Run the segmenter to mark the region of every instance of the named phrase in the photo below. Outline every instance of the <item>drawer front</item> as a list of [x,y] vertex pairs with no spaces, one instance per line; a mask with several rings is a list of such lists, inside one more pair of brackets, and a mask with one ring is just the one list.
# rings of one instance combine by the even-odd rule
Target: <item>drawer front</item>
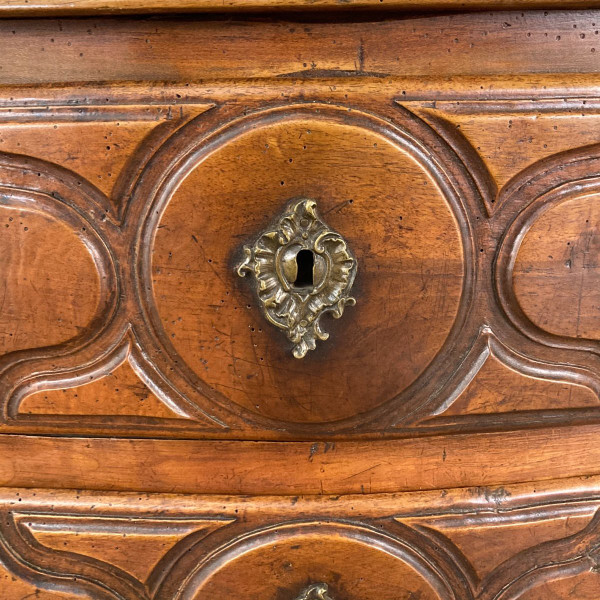
[[[0,499],[2,509],[0,557],[4,599],[13,600],[36,596],[46,599],[98,598],[186,600],[234,596],[247,599],[307,600],[488,599],[559,599],[596,600],[600,583],[598,479],[566,480],[560,485],[503,487],[396,495],[329,497],[227,497],[84,493],[5,489]],[[578,489],[576,497],[566,489]]]
[[[193,21],[160,21],[144,48],[168,33],[175,48],[197,50],[198,69],[233,60],[250,42],[268,49],[268,57],[253,57],[239,73],[220,69],[210,82],[101,84],[94,78],[141,77],[141,61],[151,58],[137,46],[145,21],[96,21],[88,34],[81,21],[0,22],[20,51],[54,69],[47,77],[91,79],[84,87],[65,82],[31,88],[40,71],[24,67],[18,74],[8,60],[0,112],[2,263],[6,275],[1,318],[0,430],[7,432],[237,439],[335,439],[348,437],[507,430],[548,425],[598,424],[598,244],[597,76],[572,74],[573,69],[593,69],[595,12],[421,18],[371,23],[321,24],[299,30],[293,24],[248,22],[244,39],[239,24]],[[430,70],[411,53],[405,74],[373,31],[415,52],[407,24],[427,37],[444,24],[437,44],[449,43],[447,64],[432,62]],[[85,61],[86,51],[122,51],[131,42],[133,57],[127,73]],[[524,66],[513,57],[500,74],[493,49],[505,48],[534,53],[538,63]],[[556,58],[555,73],[539,74],[547,69],[545,24],[568,50]],[[304,71],[292,69],[285,43],[306,43],[313,54]],[[83,62],[89,71],[77,71],[68,59],[73,46],[87,45]],[[350,41],[362,41],[356,70],[346,68]],[[171,47],[161,49],[162,58],[185,72],[183,60]],[[191,30],[207,36],[204,45],[187,47]],[[457,32],[487,23],[486,35]],[[468,54],[480,71],[476,76],[464,66]],[[34,42],[48,39],[49,60]],[[343,68],[321,68],[326,60],[338,60]]]

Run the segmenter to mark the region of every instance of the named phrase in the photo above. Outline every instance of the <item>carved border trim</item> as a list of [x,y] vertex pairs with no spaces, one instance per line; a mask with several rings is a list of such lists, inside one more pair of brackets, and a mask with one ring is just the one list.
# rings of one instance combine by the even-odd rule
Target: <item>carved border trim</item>
[[[340,106],[306,103],[294,105],[276,105],[251,111],[225,107],[211,111],[211,118],[198,133],[182,130],[172,144],[164,148],[165,157],[160,157],[162,168],[151,170],[134,195],[127,219],[143,220],[144,228],[134,247],[134,264],[140,265],[136,275],[136,288],[145,324],[135,331],[160,371],[169,375],[176,388],[207,411],[206,400],[234,413],[238,422],[255,427],[316,435],[346,431],[391,418],[398,420],[415,419],[414,413],[427,411],[432,403],[431,390],[447,380],[453,369],[456,355],[466,354],[472,338],[476,338],[476,326],[470,316],[472,303],[477,294],[474,241],[472,234],[476,215],[480,213],[482,205],[466,171],[452,160],[453,153],[433,130],[411,114],[403,114],[387,106],[379,116],[356,109]],[[150,257],[154,232],[173,192],[187,173],[207,156],[231,140],[244,134],[247,130],[276,122],[307,118],[350,124],[377,132],[399,148],[408,152],[437,181],[458,221],[463,245],[465,269],[462,299],[454,325],[441,350],[416,381],[396,397],[362,415],[333,422],[312,424],[290,423],[269,419],[234,405],[219,393],[211,389],[187,367],[164,332],[155,308],[149,284],[151,271]],[[438,376],[436,381],[426,375],[436,371]],[[231,416],[225,421],[234,426]]]

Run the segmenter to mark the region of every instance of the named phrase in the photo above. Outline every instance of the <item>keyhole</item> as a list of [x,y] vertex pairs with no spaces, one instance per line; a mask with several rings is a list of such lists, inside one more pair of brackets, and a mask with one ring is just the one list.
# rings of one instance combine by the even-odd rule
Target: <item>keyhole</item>
[[311,250],[303,249],[298,252],[296,256],[297,274],[296,279],[293,284],[295,287],[302,288],[312,288],[314,284],[313,276],[314,278],[314,255]]

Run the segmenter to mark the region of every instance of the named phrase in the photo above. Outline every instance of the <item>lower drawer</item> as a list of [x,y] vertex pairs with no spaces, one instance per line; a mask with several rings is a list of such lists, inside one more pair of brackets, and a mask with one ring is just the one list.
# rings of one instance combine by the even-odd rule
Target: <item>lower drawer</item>
[[559,599],[597,600],[600,590],[600,478],[592,477],[500,488],[477,488],[375,495],[279,497],[237,497],[9,489],[0,489],[0,586],[3,600],[84,598],[190,600],[213,598],[255,600],[339,600],[520,599],[534,600]]

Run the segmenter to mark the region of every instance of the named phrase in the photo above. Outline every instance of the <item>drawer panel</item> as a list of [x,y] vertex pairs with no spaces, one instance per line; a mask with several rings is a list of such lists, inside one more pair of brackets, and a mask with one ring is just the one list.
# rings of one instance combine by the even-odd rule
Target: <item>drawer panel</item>
[[[436,92],[440,80],[425,84],[395,79],[270,81],[229,84],[142,87],[134,84],[82,90],[64,85],[32,100],[23,88],[8,88],[0,108],[3,244],[2,259],[6,276],[2,330],[0,430],[7,432],[250,439],[336,439],[351,436],[451,433],[598,422],[598,321],[596,282],[598,149],[593,141],[599,103],[591,75],[585,86],[573,75],[558,84],[555,76],[529,76],[517,91],[508,79],[460,79]],[[326,268],[305,295],[286,280],[303,243]],[[270,235],[279,235],[290,214],[299,220],[272,248],[259,248]],[[331,240],[319,250],[317,232]],[[304,220],[316,234],[301,233]],[[310,219],[297,216],[310,205]]]
[[201,599],[225,594],[252,600],[268,598],[320,600],[345,598],[351,600],[413,598],[439,599],[500,598],[542,599],[559,598],[596,599],[600,583],[598,549],[599,543],[598,480],[591,478],[528,486],[454,490],[398,495],[320,497],[227,497],[84,493],[3,489],[0,551],[4,599],[18,600],[26,593],[47,598]]

